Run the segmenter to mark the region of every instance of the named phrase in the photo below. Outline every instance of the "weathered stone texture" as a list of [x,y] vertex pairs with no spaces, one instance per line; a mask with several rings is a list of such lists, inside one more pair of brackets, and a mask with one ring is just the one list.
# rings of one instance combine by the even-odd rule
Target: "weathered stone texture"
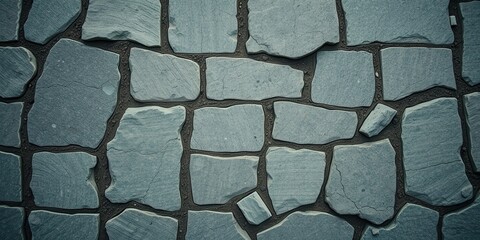
[[370,113],[365,120],[362,125],[359,131],[368,137],[372,137],[378,135],[392,120],[395,116],[397,112],[396,110],[385,105],[379,103]]
[[30,81],[35,74],[37,69],[35,56],[27,49],[22,47],[0,47],[0,97],[7,98],[19,97],[24,93],[26,82]]
[[200,211],[188,211],[188,216],[187,231],[185,239],[190,240],[198,239],[211,240],[220,240],[224,239],[239,240],[248,240],[250,239],[247,233],[239,226],[234,217],[232,213],[226,212]]
[[21,165],[21,161],[20,157],[14,154],[3,152],[0,151],[0,201],[8,201],[21,202],[23,198],[22,195],[22,182]]
[[463,55],[462,66],[462,76],[465,81],[470,85],[475,85],[480,83],[480,2],[476,1],[469,2],[460,3],[460,7],[463,18]]

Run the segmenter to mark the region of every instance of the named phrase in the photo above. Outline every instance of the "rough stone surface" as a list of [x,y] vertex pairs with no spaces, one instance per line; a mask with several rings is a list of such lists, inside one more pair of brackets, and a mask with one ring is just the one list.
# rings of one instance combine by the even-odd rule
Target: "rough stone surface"
[[256,187],[257,183],[257,168],[259,157],[247,156],[223,158],[197,154],[192,154],[190,161],[190,172],[193,201],[197,204],[201,205],[214,204],[226,204],[231,198],[246,192]]
[[90,0],[87,15],[82,30],[82,40],[104,39],[111,40],[129,40],[134,41],[149,47],[156,46],[160,46],[160,25],[161,5],[159,0],[131,0],[127,1],[121,0]]
[[480,197],[477,197],[473,204],[469,206],[462,210],[450,213],[444,216],[443,223],[442,231],[443,235],[443,239],[447,240],[466,239],[480,239]]
[[31,211],[28,220],[32,234],[32,239],[57,239],[86,240],[95,240],[98,238],[99,224],[100,219],[98,214],[65,214],[41,210]]
[[239,226],[234,217],[232,213],[226,212],[200,211],[188,211],[188,218],[186,238],[188,240],[198,239],[211,240],[217,240],[228,239],[235,240],[237,239],[242,240],[246,240],[250,239],[247,233]]
[[394,212],[396,185],[396,180],[395,151],[387,138],[380,141],[354,145],[335,146],[333,152],[332,164],[328,181],[326,187],[326,201],[338,214],[346,214],[359,215],[359,217],[370,221],[376,224],[380,224],[389,219],[393,216]]
[[468,94],[464,96],[464,102],[466,113],[466,119],[468,127],[469,135],[469,146],[470,154],[473,160],[475,169],[478,172],[480,172],[480,92],[476,92],[474,93]]
[[405,190],[407,194],[433,205],[440,206],[447,206],[461,203],[471,198],[473,194],[473,189],[465,173],[465,167],[460,155],[460,150],[463,142],[460,118],[458,112],[457,100],[454,98],[439,98],[407,108],[404,113],[402,122],[403,161],[405,173]]
[[178,222],[175,218],[161,216],[156,214],[131,208],[128,208],[117,216],[106,222],[106,230],[110,239],[119,240],[151,240],[158,239],[173,240],[177,239],[177,232]]
[[237,105],[225,108],[207,107],[194,110],[193,131],[191,141],[191,148],[196,149],[209,151],[226,152],[253,151],[259,151],[263,147],[264,141],[264,113],[261,105],[246,104],[241,105]]
[[254,225],[258,225],[260,224],[272,216],[268,208],[260,196],[257,192],[253,192],[253,193],[247,196],[238,202],[237,205],[238,206],[249,223]]
[[395,116],[397,112],[396,110],[385,105],[379,103],[370,113],[365,120],[362,125],[359,131],[368,137],[372,137],[378,135],[392,120]]
[[248,53],[265,52],[272,55],[289,57],[290,58],[299,58],[312,52],[326,43],[337,43],[339,40],[339,25],[335,0],[307,0],[301,1],[289,0],[283,1],[267,0],[250,0],[248,3],[248,25],[250,37],[246,44]]
[[36,72],[36,59],[34,55],[27,49],[22,47],[0,47],[0,97],[7,98],[20,97],[23,93],[27,82],[32,79]]
[[93,170],[97,162],[96,157],[86,153],[81,152],[61,153],[55,153],[42,152],[33,154],[32,163],[32,178],[30,183],[30,187],[33,193],[36,206],[52,207],[68,209],[97,208],[99,205],[98,195],[94,177]]
[[302,89],[304,85],[303,76],[303,72],[284,65],[273,64],[244,58],[235,58],[217,57],[207,59],[206,80],[207,78],[206,88],[207,98],[217,100],[233,99],[248,100],[261,100],[274,97],[282,97],[297,98],[301,97]]
[[0,128],[1,134],[0,141],[0,145],[14,147],[20,147],[21,140],[19,131],[21,122],[21,115],[23,107],[23,103],[18,102],[14,103],[4,103],[0,102]]
[[21,160],[19,156],[13,154],[0,151],[0,201],[5,201],[22,202],[22,187]]
[[18,40],[18,34],[20,17],[22,5],[22,0],[2,0],[0,3],[0,42],[2,42]]
[[108,51],[86,46],[81,43],[68,39],[62,39],[53,46],[46,60],[41,77],[37,80],[35,94],[35,101],[28,115],[28,136],[31,143],[41,146],[63,146],[73,144],[91,148],[97,147],[104,135],[108,119],[113,112],[117,101],[117,91],[120,78],[120,74],[118,69],[119,55]]
[[275,118],[272,137],[275,139],[302,144],[324,144],[341,139],[349,139],[354,136],[358,122],[356,113],[348,111],[332,110],[289,102],[274,102]]
[[346,107],[350,107],[371,106],[375,92],[375,76],[373,62],[373,55],[367,52],[359,51],[319,51],[317,54],[317,63],[312,84],[312,99],[314,102]]
[[237,21],[236,17],[237,11],[237,2],[233,0],[199,0],[195,1],[187,0],[171,0],[169,3],[169,24],[168,34],[169,42],[174,52],[179,53],[234,53],[237,43]]
[[3,239],[14,240],[23,240],[24,238],[23,230],[24,216],[24,209],[19,207],[15,207],[1,206],[0,204],[0,234]]
[[106,198],[115,203],[123,203],[133,200],[150,206],[157,209],[172,211],[180,209],[181,202],[179,186],[180,174],[180,161],[183,150],[180,133],[185,120],[185,108],[180,106],[165,108],[150,106],[151,107],[128,108],[121,120],[114,139],[107,144],[107,154],[112,181],[110,186],[105,192]]
[[480,2],[476,1],[466,2],[460,4],[461,13],[463,17],[463,47],[462,76],[465,81],[470,85],[475,85],[480,83],[480,14]]

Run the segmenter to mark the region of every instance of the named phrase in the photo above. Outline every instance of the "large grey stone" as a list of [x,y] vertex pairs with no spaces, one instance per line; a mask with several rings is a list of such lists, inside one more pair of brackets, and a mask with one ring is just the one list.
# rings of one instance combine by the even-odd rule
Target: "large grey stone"
[[371,106],[375,92],[375,76],[373,62],[373,55],[367,52],[359,51],[319,51],[317,54],[317,60],[314,78],[312,84],[312,99],[314,102],[346,107],[352,107]]
[[151,240],[158,239],[173,240],[177,239],[177,234],[178,222],[175,218],[161,216],[156,214],[131,208],[128,208],[117,216],[107,221],[105,228],[110,239],[115,240]]
[[80,15],[82,4],[82,0],[34,0],[26,22],[24,26],[25,39],[29,41],[41,44],[45,44],[52,38],[59,33],[67,29],[75,20]]
[[454,205],[465,201],[471,198],[473,194],[473,190],[465,172],[465,167],[460,155],[460,151],[463,141],[460,118],[458,112],[457,100],[454,98],[439,98],[410,107],[405,109],[402,122],[403,161],[405,173],[405,190],[407,194],[433,205],[442,206]]
[[237,2],[234,0],[199,0],[195,1],[187,0],[169,0],[169,23],[168,34],[169,42],[174,52],[179,53],[234,53],[237,43],[237,21],[236,17],[237,11]]
[[450,49],[438,48],[408,47],[410,48],[396,47],[381,49],[383,84],[383,91],[384,99],[392,101],[398,100],[417,92],[423,91],[437,86],[441,86],[453,89],[456,89],[455,79],[453,69],[452,53]]
[[300,98],[304,84],[302,71],[294,69],[288,66],[268,63],[248,59],[236,58],[217,57],[215,58],[207,58],[206,63],[207,64],[206,75],[207,82],[206,87],[207,98],[217,100],[231,99],[250,100],[261,100],[274,97],[279,97]]
[[357,215],[361,218],[368,220],[376,224],[380,224],[389,219],[394,215],[395,196],[396,188],[396,180],[395,151],[387,138],[380,141],[354,145],[335,146],[333,152],[332,164],[328,181],[326,187],[326,201],[330,207],[340,214],[346,214]]
[[7,201],[22,202],[22,183],[21,164],[21,160],[19,156],[13,154],[0,151],[0,201]]
[[107,152],[110,174],[112,178],[111,184],[105,192],[106,198],[115,203],[123,203],[133,200],[150,206],[157,209],[172,211],[180,209],[181,202],[179,185],[180,175],[180,162],[183,150],[180,133],[185,120],[185,108],[180,106],[165,108],[150,106],[151,107],[128,108],[121,120],[114,139],[107,144]]
[[369,137],[377,136],[392,120],[395,116],[397,112],[396,110],[380,103],[370,112],[370,113],[365,120],[362,125],[359,131]]
[[250,37],[246,44],[248,53],[265,52],[272,55],[289,57],[290,58],[299,58],[314,51],[326,43],[337,43],[339,40],[339,25],[335,0],[306,0],[302,1],[288,0],[283,1],[267,0],[250,0],[248,3],[248,25]]
[[237,240],[235,239],[243,240],[250,239],[247,233],[239,226],[234,217],[232,213],[228,212],[199,211],[188,211],[188,218],[186,238],[188,240],[198,239],[209,240],[221,240],[226,239]]
[[34,55],[27,49],[22,47],[0,47],[0,97],[7,98],[17,97],[21,96],[25,89],[25,86],[28,81],[32,79],[36,72],[36,59]]
[[131,0],[127,1],[121,0],[90,0],[86,18],[82,28],[82,40],[106,39],[111,40],[129,40],[134,41],[149,47],[160,46],[160,25],[161,5],[159,0]]
[[24,209],[19,207],[12,207],[4,206],[0,205],[0,234],[3,239],[14,240],[23,240],[24,238],[23,230],[24,216]]
[[274,139],[303,144],[324,144],[341,139],[351,139],[355,134],[358,122],[356,113],[348,111],[332,110],[306,105],[299,104],[291,102],[274,102],[275,120],[272,135]]
[[94,240],[98,239],[99,225],[100,217],[99,219],[99,214],[66,214],[41,210],[35,210],[30,213],[28,220],[32,234],[32,239],[40,239],[61,240],[65,239],[78,240]]
[[61,153],[55,153],[42,152],[33,154],[32,163],[32,178],[30,183],[30,187],[33,193],[35,204],[39,206],[60,208],[69,209],[96,208],[99,206],[99,201],[93,170],[97,162],[96,157],[86,153],[81,152]]
[[261,105],[246,104],[241,105],[236,105],[225,108],[207,107],[194,110],[193,130],[191,142],[191,148],[195,149],[211,151],[226,152],[253,151],[259,151],[263,147],[264,141],[264,113]]
[[443,228],[442,226],[443,239],[447,240],[466,239],[480,239],[480,197],[477,196],[476,200],[469,206],[461,210],[447,214],[443,217]]
[[318,197],[324,180],[325,163],[325,153],[304,149],[296,150],[284,147],[270,147],[267,151],[266,159],[267,181],[268,190],[274,209],[277,214],[281,214],[303,205],[314,203]]
[[22,0],[2,0],[0,3],[0,42],[2,42],[18,40],[18,34],[20,17],[22,6]]
[[113,112],[117,101],[117,92],[120,78],[120,74],[118,69],[119,55],[100,49],[86,46],[81,43],[68,39],[62,39],[53,46],[46,60],[42,75],[37,81],[35,95],[35,102],[28,116],[28,133],[30,143],[41,146],[64,146],[73,144],[91,148],[96,148],[103,138],[106,129],[107,121]]
[[462,76],[465,81],[470,85],[475,85],[480,83],[480,14],[480,1],[472,1],[470,2],[466,2],[460,3],[460,7],[463,18],[463,45]]
[[190,60],[184,59],[170,55],[158,53],[151,51],[135,48],[131,49],[129,61],[131,73],[131,85],[130,92],[134,99],[143,102],[170,101],[184,101],[193,100],[197,98],[200,92],[200,70],[198,64]]
[[229,201],[231,198],[246,192],[256,187],[257,183],[257,167],[259,158],[251,156],[231,157],[227,158],[210,156],[197,154],[192,154],[190,162],[190,172],[193,201],[197,204],[201,205],[214,204],[223,204]]
[[272,227],[257,234],[257,240],[285,239],[298,240],[313,239],[335,240],[340,239],[353,239],[354,228],[346,221],[338,217],[322,212],[309,211],[307,212],[295,212],[288,216],[280,223]]
[[466,121],[468,126],[469,136],[469,140],[470,154],[474,163],[475,170],[480,173],[480,92],[473,92],[475,93],[468,94],[463,97],[464,101],[466,117]]
[[237,201],[237,206],[238,206],[249,223],[254,225],[258,225],[260,224],[272,216],[268,208],[260,196],[257,192],[253,192],[238,202]]
[[20,147],[21,142],[20,135],[21,116],[23,108],[23,103],[19,102],[11,103],[4,103],[0,102],[0,128],[1,134],[0,141],[0,145],[14,147]]

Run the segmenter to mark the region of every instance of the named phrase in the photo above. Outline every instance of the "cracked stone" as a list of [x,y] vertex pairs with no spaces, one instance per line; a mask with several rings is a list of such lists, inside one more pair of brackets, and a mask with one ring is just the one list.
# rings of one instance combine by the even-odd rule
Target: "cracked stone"
[[180,209],[181,203],[179,186],[180,174],[180,161],[183,150],[180,132],[185,120],[185,108],[181,106],[166,108],[151,106],[148,107],[132,108],[127,109],[121,120],[114,139],[107,144],[107,152],[110,174],[112,178],[111,184],[105,192],[105,196],[114,203],[125,203],[133,200],[157,209],[172,211]]
[[463,44],[462,77],[467,83],[472,86],[480,83],[480,68],[479,70],[480,56],[480,2],[476,1],[466,2],[460,3],[460,7],[463,20]]
[[466,121],[468,126],[470,146],[469,144],[470,154],[472,158],[476,172],[480,172],[480,92],[473,92],[475,93],[468,94],[463,97],[464,101],[466,117]]
[[6,98],[10,98],[17,97],[21,96],[25,90],[26,83],[32,79],[36,72],[36,59],[34,55],[27,49],[22,47],[0,47],[0,97]]
[[18,40],[18,34],[20,17],[22,6],[22,0],[4,0],[0,2],[0,42],[4,42]]
[[25,239],[23,234],[24,216],[24,209],[20,207],[12,207],[4,206],[0,205],[0,234],[3,239],[16,240],[21,240]]
[[0,201],[22,202],[22,186],[21,161],[20,157],[14,154],[3,152],[0,151]]
[[100,219],[99,214],[66,214],[41,210],[35,210],[30,213],[28,220],[32,234],[32,239],[60,239],[83,240],[94,240],[98,239],[99,223]]
[[268,208],[260,196],[257,192],[254,192],[249,195],[245,197],[237,203],[237,207],[238,206],[249,223],[254,225],[258,225],[268,219],[272,216]]
[[370,112],[370,113],[365,120],[362,125],[359,131],[368,137],[372,137],[377,135],[392,121],[395,116],[397,112],[396,110],[380,103]]
[[21,116],[23,108],[23,103],[19,102],[11,103],[4,103],[0,102],[0,128],[2,135],[0,138],[0,145],[12,147],[20,147],[21,142],[20,135]]
[[300,98],[304,84],[302,71],[294,69],[289,66],[267,63],[249,59],[218,57],[207,58],[206,62],[207,66],[206,73],[206,78],[207,98],[217,100],[233,99],[246,100],[261,100],[269,98],[277,97]]
[[450,213],[445,215],[443,219],[443,228],[442,226],[443,239],[447,240],[466,239],[480,239],[480,197],[477,196],[476,200],[469,206],[461,210]]
[[235,240],[237,239],[242,240],[246,240],[250,239],[248,235],[239,225],[236,221],[232,213],[228,212],[199,211],[198,211],[188,211],[188,219],[186,237],[187,240],[192,239],[199,239],[197,238],[206,239],[217,240],[228,239]]

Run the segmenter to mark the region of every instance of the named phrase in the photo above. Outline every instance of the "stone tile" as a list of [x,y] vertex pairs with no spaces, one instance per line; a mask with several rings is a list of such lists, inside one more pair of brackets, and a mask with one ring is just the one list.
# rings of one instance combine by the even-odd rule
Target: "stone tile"
[[274,64],[243,58],[214,57],[206,59],[207,68],[206,71],[206,88],[207,98],[217,100],[233,99],[246,100],[261,100],[269,98],[277,97],[300,98],[302,94],[302,89],[304,85],[303,76],[303,72],[292,68],[290,66]]
[[324,144],[341,139],[351,139],[355,134],[358,122],[356,113],[352,111],[329,110],[324,108],[305,105],[289,102],[278,101],[274,103],[275,119],[272,135],[274,139],[301,144]]
[[355,145],[343,145],[334,147],[332,163],[330,174],[326,187],[326,201],[333,210],[340,214],[357,215],[361,218],[365,219],[376,224],[380,224],[391,218],[394,214],[396,183],[395,151],[387,138],[376,142],[371,142]]
[[39,206],[70,209],[95,208],[99,207],[99,200],[93,170],[97,163],[96,157],[86,153],[81,152],[57,153],[40,152],[33,154],[32,162],[32,178],[30,183],[30,187],[33,193],[35,204]]
[[98,238],[99,230],[99,223],[100,219],[99,214],[66,214],[41,210],[35,210],[30,213],[28,220],[32,234],[32,239],[60,239],[83,240],[94,240]]
[[18,34],[20,17],[22,6],[22,0],[4,0],[0,2],[0,42],[2,42],[18,40]]
[[473,92],[475,93],[468,94],[463,97],[464,101],[466,117],[466,121],[468,126],[469,136],[469,148],[470,154],[474,163],[475,171],[480,173],[480,92]]
[[134,41],[149,47],[160,46],[161,42],[160,37],[160,25],[161,5],[159,0],[131,0],[127,1],[121,0],[90,0],[85,21],[82,28],[82,40],[93,40],[97,39],[118,40],[129,40]]
[[145,204],[157,209],[172,211],[180,209],[181,202],[179,185],[180,175],[180,162],[183,151],[180,133],[185,120],[185,108],[180,106],[165,108],[150,106],[149,107],[131,108],[127,109],[121,120],[114,139],[107,144],[107,155],[112,182],[105,192],[105,196],[114,203],[125,203],[132,200]]
[[410,48],[394,47],[380,50],[381,51],[383,82],[383,91],[384,99],[388,101],[395,101],[406,97],[414,93],[423,91],[435,87],[440,86],[452,89],[456,89],[455,79],[453,69],[452,53],[450,49],[438,48],[408,47]]
[[326,43],[335,43],[339,42],[339,25],[335,0],[311,0],[297,1],[293,0],[279,1],[249,0],[248,5],[248,25],[250,37],[246,43],[247,51],[250,53],[265,52],[272,55],[293,58],[299,58],[308,54],[314,51]]
[[284,147],[270,147],[267,151],[266,159],[267,183],[268,190],[274,209],[277,214],[281,214],[296,208],[300,206],[314,203],[318,197],[324,180],[325,162],[325,153],[321,152],[304,149],[296,150]]
[[228,212],[199,211],[188,211],[188,219],[186,237],[187,240],[192,239],[199,239],[220,240],[227,239],[236,240],[234,239],[245,240],[250,239],[247,233],[239,226],[234,217],[232,213]]
[[260,151],[264,143],[264,113],[261,105],[247,104],[243,104],[224,108],[207,107],[194,110],[193,129],[191,143],[191,148],[201,150],[223,152],[258,151]]
[[2,137],[0,137],[0,145],[14,147],[20,147],[21,142],[20,135],[21,116],[23,107],[23,103],[19,102],[11,103],[4,103],[0,102],[0,129]]
[[168,34],[169,42],[174,52],[179,53],[234,53],[237,43],[237,21],[236,17],[237,11],[237,2],[233,0],[199,0],[195,1],[187,0],[169,0],[169,24]]
[[449,0],[430,0],[410,2],[411,1],[383,0],[357,1],[356,0],[342,0],[342,6],[345,13],[345,17],[347,24],[347,45],[351,46],[375,42],[394,43],[417,43],[440,44],[448,44],[453,43],[454,39],[453,33],[450,27],[449,14],[448,10]]
[[238,206],[249,223],[254,225],[258,225],[268,219],[272,216],[268,208],[260,196],[257,192],[253,192],[238,202],[237,201],[237,206]]
[[476,200],[469,206],[461,210],[449,213],[444,216],[443,221],[443,225],[442,229],[443,239],[447,240],[466,239],[480,239],[480,197],[477,196]]
[[190,161],[190,170],[191,184],[194,202],[199,205],[216,204],[226,204],[231,198],[244,193],[256,187],[257,183],[257,169],[259,158],[251,156],[231,157],[227,158],[210,156],[198,154],[192,154]]
[[0,201],[5,201],[22,202],[22,189],[21,158],[18,156],[13,154],[0,151]]
[[128,208],[117,216],[107,221],[106,228],[107,233],[110,239],[121,240],[146,240],[163,239],[167,240],[169,239],[173,240],[177,239],[177,234],[178,222],[175,218],[161,216],[156,214],[131,208]]
[[397,112],[396,110],[380,103],[369,113],[369,114],[363,123],[359,131],[368,137],[372,137],[377,135],[387,126],[388,126],[395,116]]
[[371,106],[375,92],[375,76],[373,62],[373,54],[362,51],[319,51],[317,54],[317,59],[315,73],[312,84],[312,99],[314,102],[346,107],[352,107]]
[[463,18],[463,45],[462,76],[465,81],[470,85],[475,85],[480,83],[480,71],[479,67],[480,57],[480,14],[478,14],[480,11],[480,2],[476,1],[472,1],[470,2],[466,2],[460,3],[460,7]]
[[82,0],[43,0],[38,1],[33,1],[29,14],[24,26],[25,38],[29,41],[41,44],[45,44],[56,35],[66,30],[77,18],[80,14],[82,5]]
[[327,240],[344,239],[353,239],[354,228],[346,221],[338,217],[322,212],[309,211],[307,212],[295,212],[286,217],[282,222],[272,227],[257,234],[257,240],[282,239],[308,239],[323,239]]
[[10,98],[17,97],[21,96],[24,92],[26,83],[32,79],[36,72],[36,59],[34,55],[27,49],[22,47],[0,47],[0,97],[6,98]]
[[0,205],[0,233],[3,239],[14,240],[21,240],[25,239],[23,234],[24,216],[24,209],[19,207],[12,207],[4,206]]
[[460,118],[458,112],[457,100],[454,98],[439,98],[410,107],[405,109],[402,122],[403,161],[405,173],[405,190],[408,195],[415,197],[430,204],[438,206],[448,206],[461,203],[471,198],[473,194],[473,189],[465,173],[465,167],[460,155],[460,151],[463,141]]
[[102,140],[106,129],[107,121],[113,112],[117,101],[117,92],[120,78],[120,74],[118,69],[119,55],[101,49],[90,47],[78,42],[68,39],[61,39],[50,51],[41,75],[36,84],[35,97],[35,102],[28,115],[28,133],[30,142],[39,146],[54,146],[77,145],[92,148],[96,148]]

